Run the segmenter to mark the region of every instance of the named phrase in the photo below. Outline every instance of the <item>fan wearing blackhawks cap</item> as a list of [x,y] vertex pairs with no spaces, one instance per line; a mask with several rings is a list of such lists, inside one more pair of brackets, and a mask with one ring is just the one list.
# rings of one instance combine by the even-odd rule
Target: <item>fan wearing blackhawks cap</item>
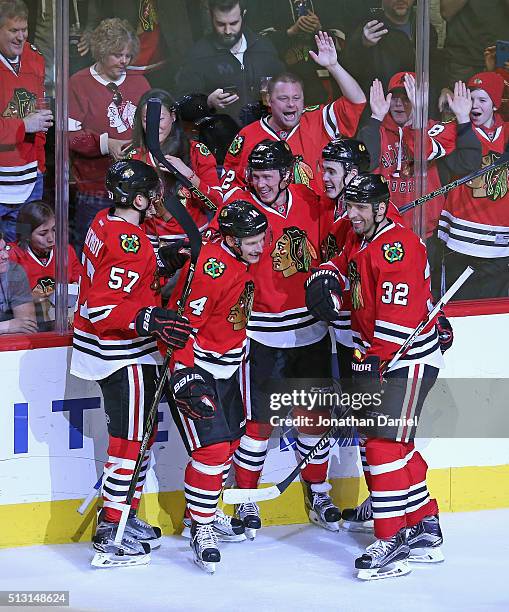
[[[452,284],[467,265],[473,265],[476,271],[475,283],[468,283],[455,295],[455,299],[466,299],[507,297],[509,292],[509,276],[507,272],[509,261],[509,182],[507,166],[502,166],[453,190],[448,197],[439,221],[439,236],[446,244],[445,263],[445,279],[447,288]],[[474,132],[482,147],[482,166],[486,166],[497,160],[505,150],[509,137],[509,123],[503,121],[497,111],[501,104],[504,81],[499,74],[492,72],[483,72],[473,75],[466,84],[471,92],[472,106],[470,117]]]

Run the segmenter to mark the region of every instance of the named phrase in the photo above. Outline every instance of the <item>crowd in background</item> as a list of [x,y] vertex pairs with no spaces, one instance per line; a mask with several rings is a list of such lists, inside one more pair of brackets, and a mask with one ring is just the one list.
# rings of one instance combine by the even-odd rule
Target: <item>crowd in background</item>
[[[331,133],[329,137],[354,136],[365,142],[371,157],[371,170],[385,175],[398,208],[415,199],[413,110],[415,106],[415,65],[416,3],[412,0],[213,0],[73,0],[69,2],[69,143],[71,159],[69,283],[75,284],[79,276],[79,256],[88,227],[98,211],[110,205],[103,179],[112,161],[128,157],[151,162],[145,143],[147,98],[157,96],[162,102],[160,136],[163,152],[183,176],[217,203],[239,141],[239,131],[256,121],[273,130],[274,78],[282,73],[292,73],[303,87],[306,106],[329,105],[342,96],[354,104],[360,104],[345,74],[363,89],[366,103],[354,134]],[[0,0],[0,282],[0,333],[28,333],[51,328],[54,317],[55,238],[54,193],[54,97],[55,93],[54,0]],[[509,0],[439,0],[431,1],[429,111],[427,150],[429,191],[497,160],[509,139],[507,92],[509,78],[509,28]],[[479,282],[459,298],[508,297],[509,231],[507,166],[428,204],[424,232],[437,296],[471,262],[480,272]],[[316,61],[316,33],[324,31],[333,39],[344,74],[338,77]],[[167,191],[177,195],[189,206],[200,229],[205,230],[211,213],[192,203],[193,196],[174,176],[159,169]],[[181,238],[181,228],[164,213],[146,229],[154,244]],[[277,125],[277,138],[290,140],[293,128]],[[318,159],[308,159],[304,151],[303,158],[313,173]],[[304,163],[295,181],[306,182]]]

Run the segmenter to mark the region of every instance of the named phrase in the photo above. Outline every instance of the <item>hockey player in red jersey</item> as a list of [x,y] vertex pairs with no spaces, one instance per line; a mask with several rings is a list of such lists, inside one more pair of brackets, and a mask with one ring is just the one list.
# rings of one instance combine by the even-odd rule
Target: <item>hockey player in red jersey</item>
[[[503,166],[455,189],[449,194],[439,222],[439,237],[446,245],[444,260],[446,287],[450,287],[467,265],[472,265],[476,271],[475,282],[466,283],[456,294],[454,299],[467,299],[507,297],[509,293],[509,172],[507,166]],[[473,103],[470,115],[474,131],[482,146],[482,166],[486,166],[497,160],[504,151],[509,141],[509,123],[503,121],[496,111],[501,104],[504,81],[499,74],[492,72],[482,72],[471,77],[467,84],[470,89]]]
[[340,65],[337,60],[337,54],[333,39],[326,32],[319,32],[315,37],[318,53],[311,52],[312,59],[319,65],[327,69],[339,86],[344,95],[331,104],[304,108],[304,94],[302,81],[294,75],[283,74],[273,78],[269,84],[269,101],[272,112],[269,116],[247,126],[240,131],[233,141],[226,156],[224,164],[223,190],[227,191],[233,185],[245,186],[248,156],[255,145],[265,139],[287,141],[297,158],[294,179],[296,183],[302,183],[320,192],[322,188],[322,183],[319,168],[321,152],[326,143],[333,138],[341,135],[351,137],[355,134],[366,100],[365,96],[358,84]]
[[[263,251],[267,224],[267,217],[251,203],[239,199],[231,202],[222,209],[217,219],[222,241],[204,243],[197,264],[190,298],[185,311],[193,328],[193,341],[184,348],[174,352],[170,384],[175,398],[172,414],[191,459],[185,470],[185,493],[190,524],[191,545],[196,563],[208,571],[214,571],[216,562],[220,561],[220,553],[217,547],[218,539],[239,541],[245,539],[243,522],[218,513],[217,504],[236,449],[245,430],[246,419],[238,378],[238,370],[244,357],[246,344],[246,329],[254,300],[254,285],[250,267],[258,262]],[[175,304],[184,280],[184,272],[180,277],[169,304]]]
[[[201,232],[205,231],[212,213],[204,205],[202,201],[197,198],[164,167],[157,164],[147,149],[145,136],[146,124],[147,103],[150,98],[161,99],[161,115],[159,137],[162,151],[173,166],[197,188],[218,206],[222,203],[222,194],[218,178],[215,157],[204,144],[195,140],[190,140],[184,131],[175,101],[170,94],[163,90],[153,89],[144,94],[139,101],[134,120],[133,135],[133,146],[126,151],[126,158],[138,159],[157,167],[165,187],[165,193],[175,193],[186,208]],[[165,212],[164,217],[154,216],[145,221],[145,230],[154,247],[186,238],[181,227],[171,216],[169,212]]]
[[[247,408],[247,429],[234,456],[236,483],[240,488],[255,488],[261,476],[272,428],[270,416],[286,417],[282,411],[275,415],[270,408],[270,390],[266,387],[267,379],[283,381],[287,378],[318,379],[317,385],[323,386],[324,379],[330,384],[330,344],[326,325],[312,317],[306,309],[302,278],[319,262],[319,242],[320,198],[311,190],[302,185],[290,184],[294,160],[290,146],[284,141],[267,139],[257,145],[250,154],[248,164],[250,192],[235,188],[225,195],[225,202],[246,196],[268,217],[269,225],[266,249],[258,264],[252,266],[256,287],[252,314],[248,327],[249,346],[243,384]],[[330,447],[326,446],[302,472],[306,496],[306,502],[311,519],[327,529],[337,530],[340,513],[329,496],[330,485],[326,482]],[[325,430],[314,421],[309,427],[301,427],[296,441],[298,452],[303,455],[307,454]],[[237,516],[244,521],[248,535],[253,537],[261,525],[257,504],[241,504],[236,508]],[[330,417],[330,411],[325,408],[312,413],[319,421],[319,415]],[[300,411],[309,416],[307,408],[294,406],[294,415],[298,418]]]
[[[371,399],[358,414],[359,419],[366,419],[363,429],[367,470],[365,474],[370,493],[376,540],[355,563],[361,579],[371,579],[402,575],[411,571],[405,560],[429,562],[443,560],[439,547],[442,541],[436,500],[430,498],[426,483],[427,465],[414,446],[415,426],[425,399],[436,379],[442,360],[435,320],[420,334],[406,354],[387,373],[383,368],[431,309],[429,270],[424,243],[411,231],[394,223],[386,216],[389,199],[389,190],[385,179],[378,175],[369,174],[356,176],[345,189],[346,209],[353,228],[343,252],[311,275],[306,284],[306,302],[311,313],[320,320],[331,321],[337,318],[336,302],[341,299],[341,276],[348,276],[352,306],[352,330],[356,349],[352,364],[353,382],[362,391],[369,392]],[[384,416],[394,420],[394,425],[384,425]]]
[[191,331],[190,323],[174,311],[161,308],[156,271],[156,259],[152,246],[140,226],[151,201],[159,195],[159,179],[154,169],[140,161],[117,161],[108,170],[105,186],[113,201],[113,208],[99,212],[88,230],[82,255],[83,272],[75,315],[71,373],[81,378],[98,381],[103,394],[109,434],[108,459],[104,468],[102,491],[103,505],[94,539],[94,548],[97,552],[92,564],[102,567],[118,565],[134,565],[148,562],[150,548],[159,545],[161,531],[138,518],[136,514],[149,462],[149,449],[145,455],[125,533],[120,547],[113,542],[144,432],[145,415],[155,392],[157,367],[161,361],[157,340],[175,348],[183,348]]

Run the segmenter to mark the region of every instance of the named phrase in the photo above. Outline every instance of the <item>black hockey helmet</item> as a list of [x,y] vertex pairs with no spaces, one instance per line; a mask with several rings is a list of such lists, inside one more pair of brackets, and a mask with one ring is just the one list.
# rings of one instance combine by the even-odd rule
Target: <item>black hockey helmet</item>
[[339,138],[331,141],[325,146],[322,152],[322,159],[328,161],[339,162],[343,164],[347,173],[354,167],[364,173],[369,171],[370,161],[370,156],[366,146],[359,140],[347,138]]
[[382,175],[376,174],[360,174],[354,177],[345,188],[345,201],[357,203],[371,203],[375,214],[377,213],[379,203],[384,202],[388,202],[390,198],[390,193],[387,181]]
[[267,230],[268,225],[267,218],[264,213],[260,211],[251,203],[243,200],[235,200],[225,206],[220,212],[218,216],[218,220],[219,228],[223,236],[231,236],[240,239],[260,234]]
[[265,139],[256,145],[252,150],[248,158],[248,168],[250,171],[257,170],[276,170],[285,171],[293,167],[295,160],[294,156],[288,143],[282,140],[276,141]]
[[206,95],[199,93],[191,93],[183,96],[177,100],[176,105],[180,116],[182,120],[195,123],[208,117],[215,113],[214,109],[209,108]]
[[106,187],[109,196],[117,206],[130,206],[138,194],[143,195],[150,199],[157,196],[160,192],[160,179],[154,168],[143,162],[138,160],[121,160],[112,164],[108,170],[106,177]]

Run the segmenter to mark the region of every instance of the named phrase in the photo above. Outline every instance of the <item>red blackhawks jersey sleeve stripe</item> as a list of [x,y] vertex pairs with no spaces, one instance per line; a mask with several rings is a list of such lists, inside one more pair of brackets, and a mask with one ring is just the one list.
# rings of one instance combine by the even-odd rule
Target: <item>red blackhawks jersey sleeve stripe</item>
[[[189,319],[193,328],[193,336],[184,349],[174,351],[174,363],[180,363],[188,367],[199,366],[212,374],[215,378],[224,379],[230,378],[240,366],[245,353],[247,323],[250,317],[254,296],[254,283],[247,264],[237,259],[222,242],[204,244],[197,263],[190,296],[186,305],[185,314]],[[176,308],[176,302],[181,294],[188,266],[183,269],[170,301],[170,307]]]
[[82,256],[83,273],[80,280],[80,290],[75,316],[71,373],[82,378],[96,380],[103,378],[124,366],[136,363],[156,364],[162,361],[155,340],[151,337],[139,337],[134,328],[134,320],[137,313],[142,307],[160,305],[160,298],[155,289],[157,285],[155,256],[152,246],[140,227],[110,215],[108,211],[101,211],[94,220],[87,234]]

